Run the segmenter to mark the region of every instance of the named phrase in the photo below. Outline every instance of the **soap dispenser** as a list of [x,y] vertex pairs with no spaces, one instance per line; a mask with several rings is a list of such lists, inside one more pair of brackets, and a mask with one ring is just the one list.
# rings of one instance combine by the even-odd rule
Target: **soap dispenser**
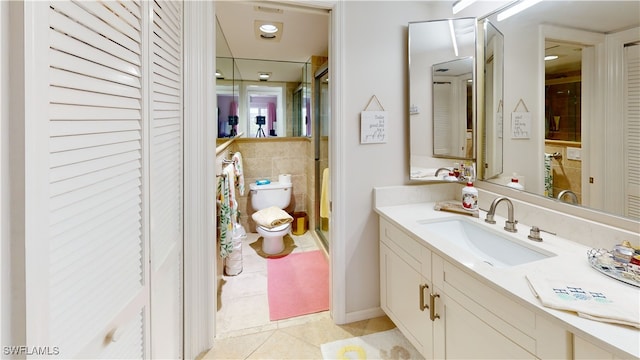
[[467,181],[466,186],[462,188],[462,205],[464,209],[469,210],[477,210],[478,206],[477,202],[478,200],[478,191],[473,185],[471,178],[468,178]]
[[511,182],[508,183],[507,186],[514,189],[519,190],[524,190],[524,186],[523,185],[519,183],[519,180],[516,173],[513,173],[513,175],[511,178]]

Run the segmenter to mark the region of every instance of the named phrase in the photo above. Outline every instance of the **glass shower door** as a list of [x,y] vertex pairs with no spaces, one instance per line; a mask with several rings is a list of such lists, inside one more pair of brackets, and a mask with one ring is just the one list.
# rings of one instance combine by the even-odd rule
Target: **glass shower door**
[[313,134],[315,145],[315,205],[316,232],[328,252],[330,239],[330,215],[331,211],[330,192],[329,159],[328,153],[329,145],[330,105],[328,81],[329,82],[328,68],[325,66],[316,73],[314,88],[314,110],[315,128]]

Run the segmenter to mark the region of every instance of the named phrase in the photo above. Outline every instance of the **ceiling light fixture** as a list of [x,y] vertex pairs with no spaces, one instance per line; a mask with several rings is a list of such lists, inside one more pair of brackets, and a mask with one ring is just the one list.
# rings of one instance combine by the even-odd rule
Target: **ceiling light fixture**
[[279,41],[282,35],[283,31],[283,23],[265,20],[254,20],[254,29],[256,36],[260,39],[275,41]]
[[453,23],[453,22],[450,18],[448,21],[449,25],[450,33],[453,45],[455,56],[457,57],[459,53],[458,50],[457,42],[454,28]]
[[476,1],[474,0],[460,0],[453,4],[453,14],[456,14]]
[[542,0],[523,0],[518,3],[512,6],[501,12],[497,16],[497,21],[501,21],[506,19],[536,4]]
[[279,30],[277,26],[272,24],[264,24],[259,27],[259,28],[261,32],[269,34],[273,34],[277,32]]
[[258,75],[259,80],[262,81],[267,81],[270,77],[270,73],[264,72],[260,72]]
[[544,57],[544,60],[547,61],[558,59],[558,56],[556,55],[548,55]]

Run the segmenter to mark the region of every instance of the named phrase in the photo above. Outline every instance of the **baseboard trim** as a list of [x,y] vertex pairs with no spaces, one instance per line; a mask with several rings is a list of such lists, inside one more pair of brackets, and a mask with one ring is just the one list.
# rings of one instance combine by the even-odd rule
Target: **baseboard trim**
[[346,323],[350,323],[358,321],[366,320],[378,317],[384,316],[386,315],[380,307],[375,307],[377,308],[372,308],[358,311],[354,312],[348,312],[345,317]]

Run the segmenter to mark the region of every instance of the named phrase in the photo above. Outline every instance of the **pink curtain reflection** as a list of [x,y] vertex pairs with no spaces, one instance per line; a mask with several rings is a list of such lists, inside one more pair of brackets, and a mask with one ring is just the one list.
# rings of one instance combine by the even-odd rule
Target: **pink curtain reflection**
[[276,108],[275,103],[271,102],[267,104],[267,114],[268,124],[268,129],[275,129],[275,127],[274,123],[277,121],[276,116]]

